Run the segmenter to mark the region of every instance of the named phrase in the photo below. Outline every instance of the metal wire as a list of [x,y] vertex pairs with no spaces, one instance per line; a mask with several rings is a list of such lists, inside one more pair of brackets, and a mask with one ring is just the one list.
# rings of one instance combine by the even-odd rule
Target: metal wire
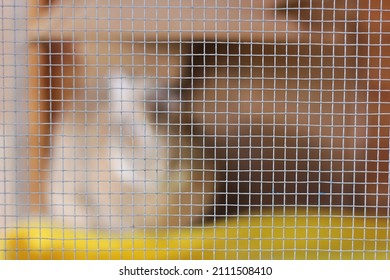
[[[53,257],[56,249],[66,259],[66,242],[74,240],[75,245],[81,229],[97,232],[96,238],[127,240],[143,240],[143,258],[170,258],[170,251],[177,251],[177,258],[219,258],[320,259],[341,258],[388,259],[389,205],[389,99],[387,95],[388,6],[385,1],[315,0],[208,1],[96,0],[4,1],[1,8],[1,81],[0,238],[7,242],[12,228],[33,229],[33,219],[62,231],[62,244],[49,249]],[[186,250],[168,244],[164,250],[150,245],[149,240],[178,240],[180,245],[188,239],[192,242]],[[119,251],[119,258],[135,258],[138,250],[121,246],[104,249],[111,253]],[[16,250],[15,257],[22,256],[21,250],[6,244],[3,254]],[[35,258],[28,244],[26,258]],[[64,234],[68,229],[76,231],[72,238]],[[98,256],[105,258],[98,245]]]

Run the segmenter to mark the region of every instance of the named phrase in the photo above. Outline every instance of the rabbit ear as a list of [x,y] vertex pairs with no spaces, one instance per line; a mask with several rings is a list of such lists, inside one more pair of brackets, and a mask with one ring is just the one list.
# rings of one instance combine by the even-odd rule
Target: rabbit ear
[[323,36],[322,31],[342,31],[351,14],[345,11],[351,7],[353,0],[343,1],[326,0],[322,1],[302,0],[277,0],[255,1],[226,0],[218,1],[192,1],[192,6],[185,6],[181,0],[144,0],[136,5],[130,0],[87,0],[83,1],[65,0],[52,0],[50,7],[41,8],[37,20],[30,25],[29,33],[31,41],[57,40],[111,40],[141,41],[150,40],[186,42],[203,40],[222,41],[289,42],[308,41],[309,32],[318,32],[318,39],[314,35],[310,40],[332,40],[332,36]]

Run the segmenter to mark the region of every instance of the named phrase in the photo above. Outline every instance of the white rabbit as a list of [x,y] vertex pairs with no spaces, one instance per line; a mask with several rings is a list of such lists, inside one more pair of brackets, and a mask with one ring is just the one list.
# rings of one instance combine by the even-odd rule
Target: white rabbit
[[[176,85],[170,90],[162,77],[144,78],[157,68],[151,63],[150,67],[127,66],[131,75],[127,75],[123,69],[112,67],[101,71],[105,76],[86,81],[80,77],[75,95],[76,99],[65,103],[59,119],[54,125],[54,135],[52,141],[52,155],[50,179],[50,203],[53,217],[63,221],[66,225],[79,227],[120,229],[134,227],[191,225],[195,223],[201,223],[213,205],[214,196],[213,163],[204,159],[204,149],[197,144],[199,140],[190,133],[191,128],[185,118],[185,114],[181,114],[180,94]],[[138,57],[131,56],[133,66],[144,59],[144,44],[131,46],[141,52]],[[99,88],[92,86],[99,79]],[[162,67],[167,68],[161,58]],[[66,89],[62,91],[66,96]]]

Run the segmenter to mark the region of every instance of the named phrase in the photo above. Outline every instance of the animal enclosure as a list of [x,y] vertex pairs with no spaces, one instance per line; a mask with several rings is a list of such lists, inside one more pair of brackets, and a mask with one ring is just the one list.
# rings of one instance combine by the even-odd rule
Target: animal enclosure
[[383,0],[262,0],[258,1],[130,0],[28,0],[12,1],[4,0],[2,6],[0,57],[1,84],[0,233],[0,258],[10,259],[389,259],[390,209],[389,169],[390,86],[389,82],[390,28],[390,4]]

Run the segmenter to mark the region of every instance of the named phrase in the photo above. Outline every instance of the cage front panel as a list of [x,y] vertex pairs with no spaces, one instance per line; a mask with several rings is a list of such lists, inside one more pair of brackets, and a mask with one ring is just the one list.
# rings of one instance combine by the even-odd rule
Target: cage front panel
[[[10,79],[26,81],[25,105],[12,110],[29,120],[21,123],[7,117],[6,100],[21,96],[15,83],[10,89],[3,84],[2,125],[11,129],[3,131],[3,138],[19,139],[21,128],[25,127],[28,143],[2,141],[4,189],[0,206],[5,211],[0,221],[3,258],[54,259],[388,259],[389,215],[389,100],[387,92],[387,15],[390,7],[385,1],[279,0],[245,1],[117,1],[97,0],[75,1],[59,0],[46,3],[25,2],[29,17],[25,22],[25,72],[16,72]],[[9,145],[25,150],[9,154]],[[18,171],[16,161],[27,166],[24,172]],[[15,63],[2,64],[4,74]],[[3,49],[3,55],[19,51]]]

